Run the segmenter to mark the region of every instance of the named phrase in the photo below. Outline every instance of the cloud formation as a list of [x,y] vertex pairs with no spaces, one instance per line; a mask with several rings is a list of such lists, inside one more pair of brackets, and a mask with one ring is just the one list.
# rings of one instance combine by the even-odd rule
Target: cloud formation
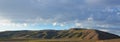
[[[103,29],[107,28],[112,29],[117,28],[117,30],[120,25],[120,9],[119,4],[120,6],[120,1],[118,0],[0,0],[0,25],[4,24],[9,26],[13,26],[17,27],[16,26],[20,28],[21,26],[24,27],[28,27],[28,28],[33,29],[31,28],[30,27],[32,26],[38,29],[38,28],[41,29],[41,28],[44,29],[43,27],[46,27],[47,29],[47,26],[52,28],[55,29],[55,27],[63,28],[67,29],[71,27],[81,27],[86,28],[101,29],[101,28]],[[7,28],[3,27],[1,28],[5,28],[5,29]],[[11,25],[8,25],[9,24]]]

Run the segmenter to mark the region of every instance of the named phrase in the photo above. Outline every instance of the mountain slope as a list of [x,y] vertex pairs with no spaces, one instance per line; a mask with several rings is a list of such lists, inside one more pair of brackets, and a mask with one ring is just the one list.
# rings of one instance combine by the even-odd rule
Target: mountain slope
[[105,32],[104,32],[97,30],[87,29],[73,28],[74,29],[66,30],[47,30],[33,31],[12,31],[0,32],[0,39],[74,39],[87,40],[92,40],[90,39],[96,40],[100,40],[113,39],[120,38],[119,36]]

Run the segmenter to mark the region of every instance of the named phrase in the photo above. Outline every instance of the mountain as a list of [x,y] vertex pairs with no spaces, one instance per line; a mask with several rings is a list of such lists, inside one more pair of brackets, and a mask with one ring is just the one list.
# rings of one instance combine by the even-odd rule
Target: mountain
[[119,36],[109,33],[97,30],[89,29],[74,28],[73,28],[72,29],[66,30],[47,30],[33,31],[10,31],[0,32],[0,39],[74,39],[87,40],[101,40],[114,39],[120,38],[120,36]]

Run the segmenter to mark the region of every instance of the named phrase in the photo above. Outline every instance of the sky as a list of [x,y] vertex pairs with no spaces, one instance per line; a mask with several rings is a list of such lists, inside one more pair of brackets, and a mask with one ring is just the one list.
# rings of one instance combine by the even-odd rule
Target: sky
[[118,0],[0,0],[0,31],[17,30],[40,30],[49,29],[60,30],[64,30],[72,28],[82,28],[91,29],[95,29],[103,31],[108,32],[115,34],[120,35],[120,18],[119,20],[120,16],[120,1]]

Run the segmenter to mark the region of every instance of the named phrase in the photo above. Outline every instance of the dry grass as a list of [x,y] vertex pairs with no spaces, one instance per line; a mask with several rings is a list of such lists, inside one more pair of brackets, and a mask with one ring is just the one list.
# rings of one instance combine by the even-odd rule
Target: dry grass
[[116,39],[106,40],[99,40],[101,41],[95,40],[84,40],[72,39],[39,39],[41,40],[37,39],[28,39],[30,40],[24,39],[19,39],[21,40],[17,39],[12,39],[14,40],[0,40],[0,42],[119,42],[120,40],[120,39]]

